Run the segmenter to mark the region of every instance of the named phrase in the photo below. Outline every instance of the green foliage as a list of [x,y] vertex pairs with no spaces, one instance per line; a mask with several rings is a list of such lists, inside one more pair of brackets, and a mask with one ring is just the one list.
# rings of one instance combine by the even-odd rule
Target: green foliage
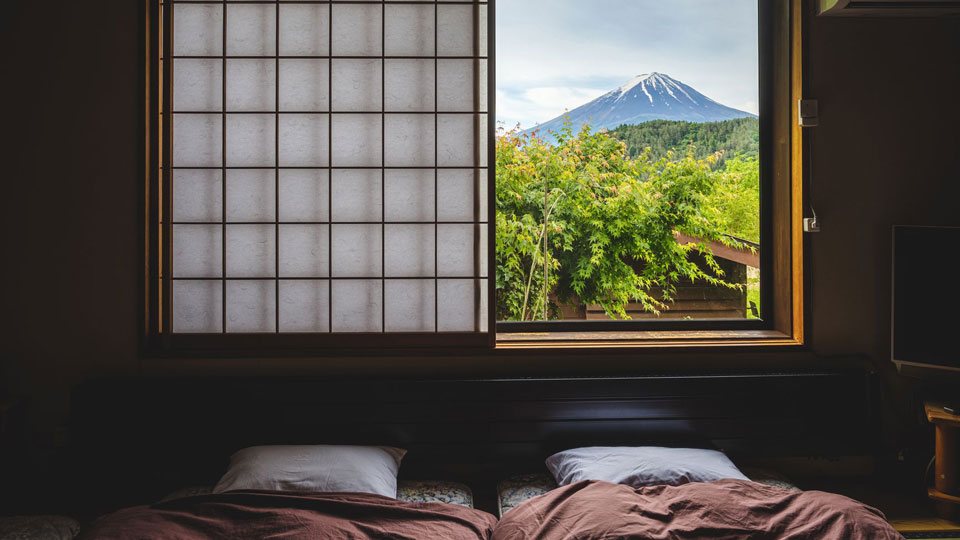
[[728,234],[750,242],[759,243],[759,226],[760,193],[759,162],[757,158],[738,155],[726,161],[722,170],[722,180],[709,198],[711,208],[713,212],[712,222]]
[[649,148],[650,160],[657,160],[666,156],[668,152],[685,154],[692,146],[695,159],[702,159],[720,152],[720,162],[731,156],[738,155],[756,158],[759,152],[759,119],[749,117],[719,122],[697,123],[681,121],[656,120],[634,125],[621,125],[609,133],[626,144],[628,153],[633,158],[637,158]]
[[733,120],[707,123],[695,123],[679,121],[657,120],[635,125],[623,125],[610,132],[610,135],[624,142],[631,157],[636,158],[645,153],[649,154],[651,160],[657,160],[678,152],[691,153],[697,160],[717,155],[717,163],[725,174],[723,179],[709,198],[711,221],[727,234],[755,243],[759,243],[759,121],[755,118],[742,118]]
[[[568,123],[551,145],[535,134],[501,133],[497,140],[497,216],[496,259],[497,315],[499,320],[534,320],[559,317],[551,296],[564,303],[576,296],[584,303],[600,305],[613,318],[629,318],[624,307],[634,301],[653,313],[663,309],[681,278],[734,289],[740,285],[724,282],[722,272],[706,245],[681,245],[675,237],[676,232],[739,247],[739,243],[725,234],[728,222],[718,222],[718,216],[730,202],[720,194],[729,173],[717,169],[717,155],[697,160],[691,152],[679,159],[670,153],[654,161],[646,151],[631,159],[625,144],[606,133],[592,133],[588,126],[575,134]],[[693,250],[704,255],[705,269],[690,261],[688,256]],[[656,298],[648,293],[652,287],[662,288],[664,295]],[[544,264],[548,267],[549,282],[544,282]],[[737,163],[748,163],[750,158],[741,158]]]
[[[760,306],[760,281],[759,277],[749,277],[748,274],[747,285],[747,318],[758,318]],[[757,314],[754,313],[750,306],[754,306],[757,310]]]

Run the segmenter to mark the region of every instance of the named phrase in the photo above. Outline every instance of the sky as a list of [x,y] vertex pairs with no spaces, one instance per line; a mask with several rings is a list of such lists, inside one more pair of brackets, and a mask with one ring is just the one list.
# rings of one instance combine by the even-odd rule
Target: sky
[[519,123],[525,129],[544,122],[602,95],[638,75],[655,71],[667,74],[725,105],[758,114],[758,0],[497,0],[496,31],[497,120],[509,129]]

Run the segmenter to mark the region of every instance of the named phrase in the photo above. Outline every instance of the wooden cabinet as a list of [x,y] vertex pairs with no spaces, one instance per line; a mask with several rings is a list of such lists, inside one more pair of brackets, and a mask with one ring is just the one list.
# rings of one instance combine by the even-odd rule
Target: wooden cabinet
[[936,503],[937,514],[944,518],[956,520],[960,519],[960,416],[948,413],[944,409],[941,403],[927,402],[925,408],[927,419],[936,426],[934,487],[928,488],[928,494]]

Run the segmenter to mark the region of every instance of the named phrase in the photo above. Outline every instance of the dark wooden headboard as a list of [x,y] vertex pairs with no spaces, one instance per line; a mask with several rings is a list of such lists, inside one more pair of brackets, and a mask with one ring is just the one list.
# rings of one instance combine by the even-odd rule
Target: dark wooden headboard
[[175,487],[216,481],[234,450],[257,444],[368,444],[395,445],[409,449],[400,476],[410,478],[443,478],[469,482],[480,499],[491,496],[497,477],[512,471],[543,471],[543,458],[560,449],[586,445],[641,444],[686,445],[721,448],[736,458],[790,455],[839,455],[869,452],[876,438],[872,376],[861,371],[804,373],[754,373],[639,377],[416,380],[376,380],[301,378],[233,378],[121,379],[94,381],[79,386],[74,393],[71,449],[78,470],[94,475],[96,482],[134,502],[148,501]]

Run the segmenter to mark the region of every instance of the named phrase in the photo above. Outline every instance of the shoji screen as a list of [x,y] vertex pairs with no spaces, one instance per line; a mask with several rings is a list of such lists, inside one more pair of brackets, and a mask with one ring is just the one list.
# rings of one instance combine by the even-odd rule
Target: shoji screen
[[164,321],[171,334],[328,334],[363,333],[482,334],[488,331],[488,189],[489,177],[488,4],[480,1],[244,1],[208,2],[167,0],[163,5],[164,171]]

